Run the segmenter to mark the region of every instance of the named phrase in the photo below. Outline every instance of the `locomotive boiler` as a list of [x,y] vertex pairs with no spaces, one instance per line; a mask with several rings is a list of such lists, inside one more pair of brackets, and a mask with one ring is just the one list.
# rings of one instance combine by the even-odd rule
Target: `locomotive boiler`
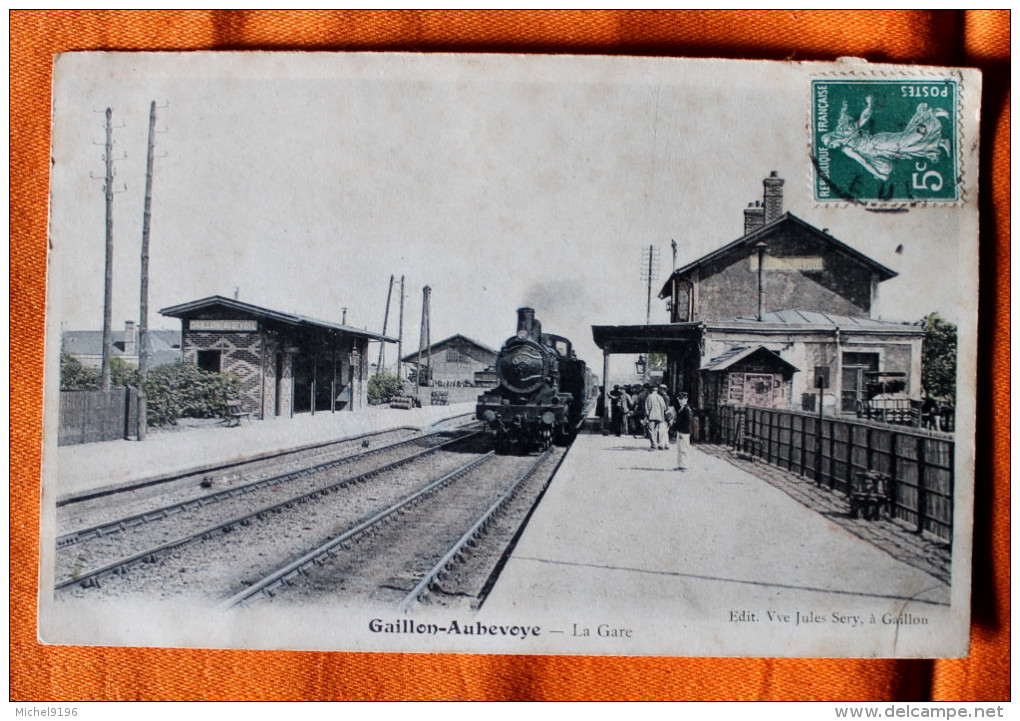
[[583,360],[577,358],[569,340],[561,336],[543,333],[533,308],[519,308],[518,312],[517,333],[505,342],[497,356],[495,367],[497,386],[479,397],[475,417],[486,422],[495,435],[497,451],[526,453],[536,449],[547,449],[552,443],[565,444],[575,436],[597,395],[595,379]]

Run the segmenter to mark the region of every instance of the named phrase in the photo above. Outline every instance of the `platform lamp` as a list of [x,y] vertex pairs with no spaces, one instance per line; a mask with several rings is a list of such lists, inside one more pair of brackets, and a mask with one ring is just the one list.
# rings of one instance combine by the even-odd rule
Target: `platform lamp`
[[647,368],[647,361],[646,357],[642,353],[638,358],[635,363],[636,371],[640,379],[644,380]]

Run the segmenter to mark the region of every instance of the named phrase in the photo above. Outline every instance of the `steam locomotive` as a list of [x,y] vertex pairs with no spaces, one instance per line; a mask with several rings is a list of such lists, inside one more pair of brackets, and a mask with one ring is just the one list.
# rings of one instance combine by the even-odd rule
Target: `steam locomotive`
[[561,336],[543,333],[533,308],[519,308],[518,312],[517,334],[506,341],[498,354],[495,365],[498,386],[478,397],[475,418],[486,421],[495,435],[497,451],[503,453],[515,452],[526,453],[536,449],[543,450],[555,443],[566,444],[574,437],[596,398],[598,390],[595,377],[583,361],[577,358],[569,340]]

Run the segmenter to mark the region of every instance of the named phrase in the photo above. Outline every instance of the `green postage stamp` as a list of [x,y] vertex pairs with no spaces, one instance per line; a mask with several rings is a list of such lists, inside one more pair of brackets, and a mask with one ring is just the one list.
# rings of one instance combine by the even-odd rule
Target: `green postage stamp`
[[896,205],[936,202],[955,202],[961,199],[962,174],[959,161],[958,108],[959,89],[957,79],[952,77],[926,79],[817,79],[812,82],[812,148],[814,199],[819,202],[859,202]]

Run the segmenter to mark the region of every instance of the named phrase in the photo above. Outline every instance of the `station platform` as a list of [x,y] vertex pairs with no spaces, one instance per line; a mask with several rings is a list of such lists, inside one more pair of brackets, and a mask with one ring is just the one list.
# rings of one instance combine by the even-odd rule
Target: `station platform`
[[244,421],[234,428],[217,421],[195,422],[191,428],[182,424],[180,431],[152,430],[144,441],[122,440],[55,447],[51,457],[44,457],[44,476],[53,479],[57,502],[115,487],[129,485],[195,468],[205,467],[400,427],[407,427],[425,431],[457,416],[474,413],[475,403],[471,402],[406,410],[375,406],[352,412],[303,414],[290,418]]
[[[601,435],[598,431],[579,435],[550,484],[482,607],[486,616],[498,618],[528,604],[565,618],[599,615],[644,619],[680,613],[691,622],[713,621],[728,625],[731,610],[774,608],[793,609],[885,608],[909,602],[935,608],[950,604],[950,584],[917,563],[908,563],[902,551],[866,540],[833,519],[847,515],[837,510],[812,508],[771,482],[730,462],[727,448],[694,445],[691,469],[678,471],[676,449],[650,451],[647,439]],[[801,486],[815,486],[809,479],[795,479]]]

